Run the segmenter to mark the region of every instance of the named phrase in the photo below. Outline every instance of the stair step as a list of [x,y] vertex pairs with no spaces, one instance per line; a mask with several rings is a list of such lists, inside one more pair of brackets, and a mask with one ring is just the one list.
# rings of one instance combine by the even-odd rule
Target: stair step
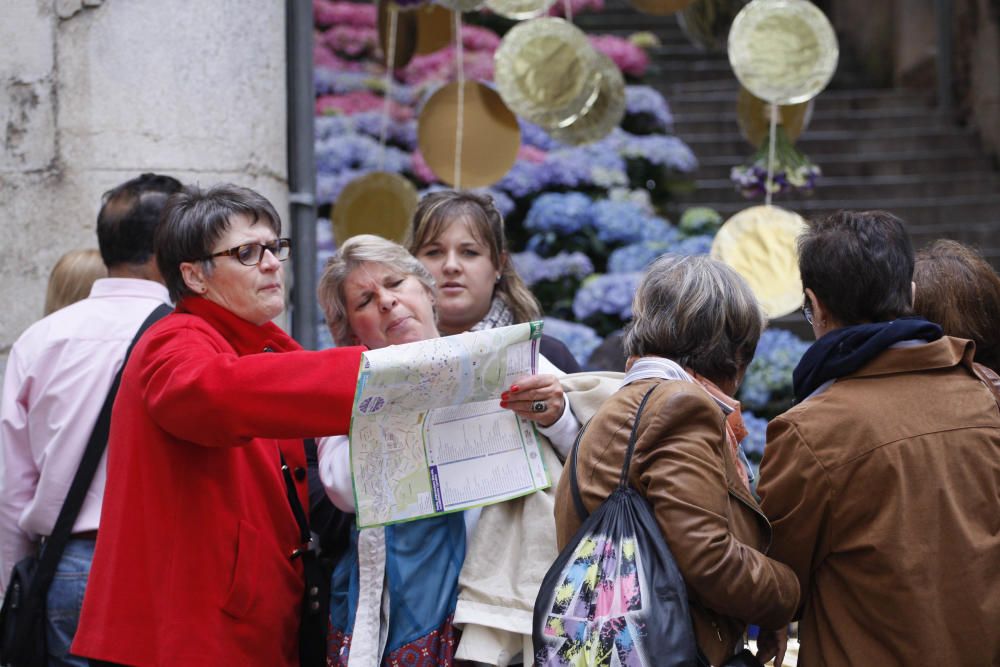
[[[952,149],[939,151],[875,152],[861,152],[849,155],[841,153],[835,154],[809,153],[810,159],[821,168],[825,177],[873,177],[897,175],[934,174],[938,173],[983,171],[990,172],[994,169],[992,159],[981,152],[968,149]],[[748,159],[750,152],[739,154],[703,156],[699,158],[699,168],[695,175],[699,178],[712,179],[728,178],[731,168],[742,163]]]
[[[821,217],[843,209],[862,210],[881,209],[890,211],[911,225],[937,225],[959,221],[987,219],[994,214],[1000,204],[1000,194],[982,195],[961,195],[944,197],[891,199],[807,200],[789,201],[776,196],[773,203],[794,211],[807,218]],[[759,202],[748,200],[738,201],[702,202],[699,204],[716,209],[724,218]],[[1000,222],[996,229],[1000,233]]]
[[[989,172],[971,172],[922,175],[900,175],[878,176],[869,178],[826,176],[820,178],[814,195],[781,195],[785,199],[849,200],[854,199],[891,199],[964,195],[986,195],[1000,193],[1000,175]],[[697,179],[695,192],[680,199],[724,201],[742,199],[729,178]]]
[[[848,91],[826,91],[816,98],[815,111],[855,110],[862,111],[885,111],[907,109],[914,110],[934,110],[929,96],[906,91],[856,89]],[[738,87],[734,85],[716,90],[698,90],[691,88],[675,90],[649,83],[659,89],[665,96],[672,109],[679,114],[701,114],[733,110],[738,98]]]
[[[796,144],[797,148],[807,155],[820,154],[836,154],[849,155],[865,152],[885,152],[892,151],[953,149],[962,148],[975,149],[979,147],[979,139],[973,131],[952,127],[933,127],[929,128],[905,128],[881,131],[855,132],[844,130],[806,131]],[[685,134],[677,131],[677,136],[688,144],[698,158],[713,155],[731,155],[743,152],[752,153],[754,149],[741,137],[735,126],[725,133]]]
[[[952,127],[952,122],[945,116],[932,111],[901,108],[899,109],[854,111],[838,110],[814,110],[807,126],[807,132],[842,130],[846,128],[861,131],[883,130],[913,128]],[[738,127],[738,119],[734,102],[731,111],[717,114],[708,114],[674,113],[674,131],[678,134],[719,133],[732,131],[734,127]]]

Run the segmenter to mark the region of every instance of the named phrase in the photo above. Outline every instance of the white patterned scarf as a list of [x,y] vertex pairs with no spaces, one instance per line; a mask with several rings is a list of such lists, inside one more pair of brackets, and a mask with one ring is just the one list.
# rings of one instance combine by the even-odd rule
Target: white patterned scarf
[[514,317],[511,310],[500,295],[494,295],[489,310],[482,320],[470,328],[469,331],[475,331],[486,330],[514,325]]

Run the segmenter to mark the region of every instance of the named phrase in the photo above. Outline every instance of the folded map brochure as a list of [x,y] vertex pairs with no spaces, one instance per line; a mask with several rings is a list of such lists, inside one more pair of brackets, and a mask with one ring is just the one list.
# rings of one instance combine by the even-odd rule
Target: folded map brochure
[[539,437],[532,423],[499,406],[500,395],[518,378],[536,373],[542,322],[535,322],[461,334],[363,352],[351,421],[349,440],[358,528],[402,522],[500,502],[547,488],[552,484],[541,457]]

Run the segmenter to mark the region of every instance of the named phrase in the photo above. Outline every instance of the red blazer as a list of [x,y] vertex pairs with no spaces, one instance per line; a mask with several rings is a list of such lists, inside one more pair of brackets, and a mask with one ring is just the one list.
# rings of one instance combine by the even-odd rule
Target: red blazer
[[108,454],[107,483],[95,555],[72,652],[77,655],[136,666],[259,665],[263,667],[298,666],[297,636],[304,583],[301,562],[288,557],[299,544],[299,531],[288,501],[279,461],[279,450],[291,468],[302,505],[308,507],[303,437],[347,433],[362,348],[344,348],[308,353],[272,323],[257,327],[210,301],[190,297],[145,334],[128,362],[113,412]]

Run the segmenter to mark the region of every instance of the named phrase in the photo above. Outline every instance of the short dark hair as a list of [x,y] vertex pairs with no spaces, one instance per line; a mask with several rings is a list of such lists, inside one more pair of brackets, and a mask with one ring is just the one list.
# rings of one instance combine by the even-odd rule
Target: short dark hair
[[917,253],[914,275],[915,288],[914,311],[929,320],[940,324],[947,335],[970,339],[976,343],[976,361],[1000,373],[1000,278],[989,263],[975,250],[955,241],[941,239]]
[[280,236],[281,220],[273,205],[264,197],[251,189],[230,184],[221,184],[205,190],[193,185],[185,187],[168,200],[163,216],[163,221],[156,233],[155,246],[157,264],[171,297],[175,302],[192,293],[184,281],[180,267],[180,263],[203,261],[207,271],[211,271],[214,261],[209,257],[215,244],[229,228],[233,218],[244,215],[254,224],[261,220]]
[[98,244],[103,262],[109,268],[125,264],[145,264],[153,254],[154,236],[161,219],[163,209],[169,196],[181,190],[183,184],[173,177],[152,173],[143,173],[138,177],[130,180],[104,193],[97,223]]
[[763,313],[749,285],[735,270],[722,262],[705,255],[686,256],[667,254],[655,260],[644,275],[633,300],[633,319],[626,329],[623,347],[626,356],[660,356],[668,358],[718,383],[736,379],[751,361],[766,323]]
[[868,322],[883,322],[912,314],[912,281],[914,266],[914,253],[911,241],[902,220],[887,211],[839,211],[827,217],[812,221],[798,241],[800,275],[803,287],[811,289],[839,323],[846,326]]

